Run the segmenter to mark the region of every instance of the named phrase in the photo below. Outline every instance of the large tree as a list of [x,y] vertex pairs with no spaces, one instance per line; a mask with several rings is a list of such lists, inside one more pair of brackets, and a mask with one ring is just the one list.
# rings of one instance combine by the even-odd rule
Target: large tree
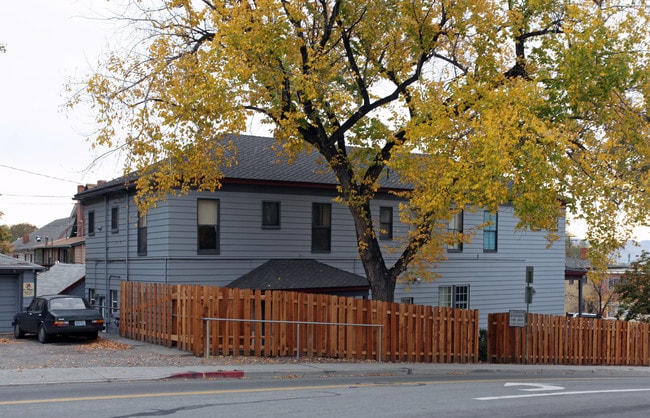
[[[10,254],[13,248],[11,244],[11,235],[9,227],[0,224],[0,254]],[[4,216],[3,212],[0,212],[0,220]]]
[[[134,3],[120,15],[132,24],[128,37],[138,40],[108,57],[75,100],[90,99],[100,126],[93,143],[126,149],[128,170],[140,170],[139,201],[143,206],[170,193],[182,193],[194,188],[212,190],[218,187],[223,165],[234,163],[226,134],[246,131],[253,115],[270,125],[280,151],[290,156],[309,150],[322,154],[339,181],[340,201],[348,207],[355,223],[360,256],[375,299],[392,300],[397,280],[425,274],[426,267],[443,258],[445,243],[471,239],[471,234],[450,235],[444,225],[458,211],[481,207],[496,211],[499,204],[512,204],[523,228],[547,230],[551,241],[557,237],[557,222],[566,209],[588,221],[592,256],[608,253],[628,236],[632,227],[648,220],[649,119],[648,6],[645,1],[422,0],[262,0],[216,1],[164,0]],[[401,253],[390,266],[385,259],[369,206],[387,169],[414,187],[400,214],[411,225]]]
[[9,227],[10,232],[12,241],[22,237],[24,235],[29,234],[39,229],[34,225],[26,223],[19,224],[13,225]]
[[644,250],[637,260],[631,263],[631,269],[625,272],[619,281],[615,289],[620,307],[620,312],[617,314],[627,320],[639,320],[645,322],[650,322],[650,254]]

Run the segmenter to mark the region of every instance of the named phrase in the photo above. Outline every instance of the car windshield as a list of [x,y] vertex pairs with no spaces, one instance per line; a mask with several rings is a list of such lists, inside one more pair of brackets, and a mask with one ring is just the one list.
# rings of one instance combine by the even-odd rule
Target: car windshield
[[83,299],[78,297],[67,297],[65,298],[58,298],[50,300],[50,309],[55,310],[64,310],[85,309],[87,308],[85,304]]

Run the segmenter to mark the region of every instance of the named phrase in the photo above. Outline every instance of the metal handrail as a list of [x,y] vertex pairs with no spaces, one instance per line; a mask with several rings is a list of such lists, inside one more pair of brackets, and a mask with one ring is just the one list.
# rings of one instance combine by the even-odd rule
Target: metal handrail
[[347,326],[374,327],[379,327],[378,349],[377,354],[378,362],[381,362],[382,339],[383,329],[383,324],[344,323],[330,322],[293,321],[281,320],[261,320],[245,319],[223,318],[214,318],[204,317],[203,319],[206,324],[206,335],[205,358],[209,358],[210,332],[210,321],[224,321],[237,322],[260,323],[296,324],[297,328],[297,335],[296,358],[298,361],[300,358],[300,325],[324,325]]

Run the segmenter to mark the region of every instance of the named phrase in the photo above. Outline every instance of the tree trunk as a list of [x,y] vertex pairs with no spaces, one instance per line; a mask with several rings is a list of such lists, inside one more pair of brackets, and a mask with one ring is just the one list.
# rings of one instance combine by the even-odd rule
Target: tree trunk
[[374,300],[389,302],[394,302],[394,295],[396,282],[395,278],[391,278],[385,268],[383,269],[377,264],[370,263],[364,266],[366,273],[371,288],[372,298]]
[[396,280],[394,273],[387,268],[383,257],[382,252],[373,227],[369,204],[364,204],[355,207],[351,205],[348,206],[354,220],[358,243],[359,255],[371,289],[373,300],[377,300],[390,302],[394,302],[394,296]]

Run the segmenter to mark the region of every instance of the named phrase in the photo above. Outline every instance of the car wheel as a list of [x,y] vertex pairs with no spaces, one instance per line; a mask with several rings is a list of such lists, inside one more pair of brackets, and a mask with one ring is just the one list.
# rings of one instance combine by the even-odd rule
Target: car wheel
[[38,340],[43,344],[47,343],[49,340],[50,339],[49,336],[46,331],[44,326],[42,325],[40,325],[38,331]]
[[87,341],[93,341],[98,339],[98,333],[96,330],[95,332],[91,332],[87,334],[86,333],[86,337]]
[[24,331],[21,329],[19,324],[17,322],[14,326],[14,336],[16,339],[20,339],[24,337],[25,335]]

